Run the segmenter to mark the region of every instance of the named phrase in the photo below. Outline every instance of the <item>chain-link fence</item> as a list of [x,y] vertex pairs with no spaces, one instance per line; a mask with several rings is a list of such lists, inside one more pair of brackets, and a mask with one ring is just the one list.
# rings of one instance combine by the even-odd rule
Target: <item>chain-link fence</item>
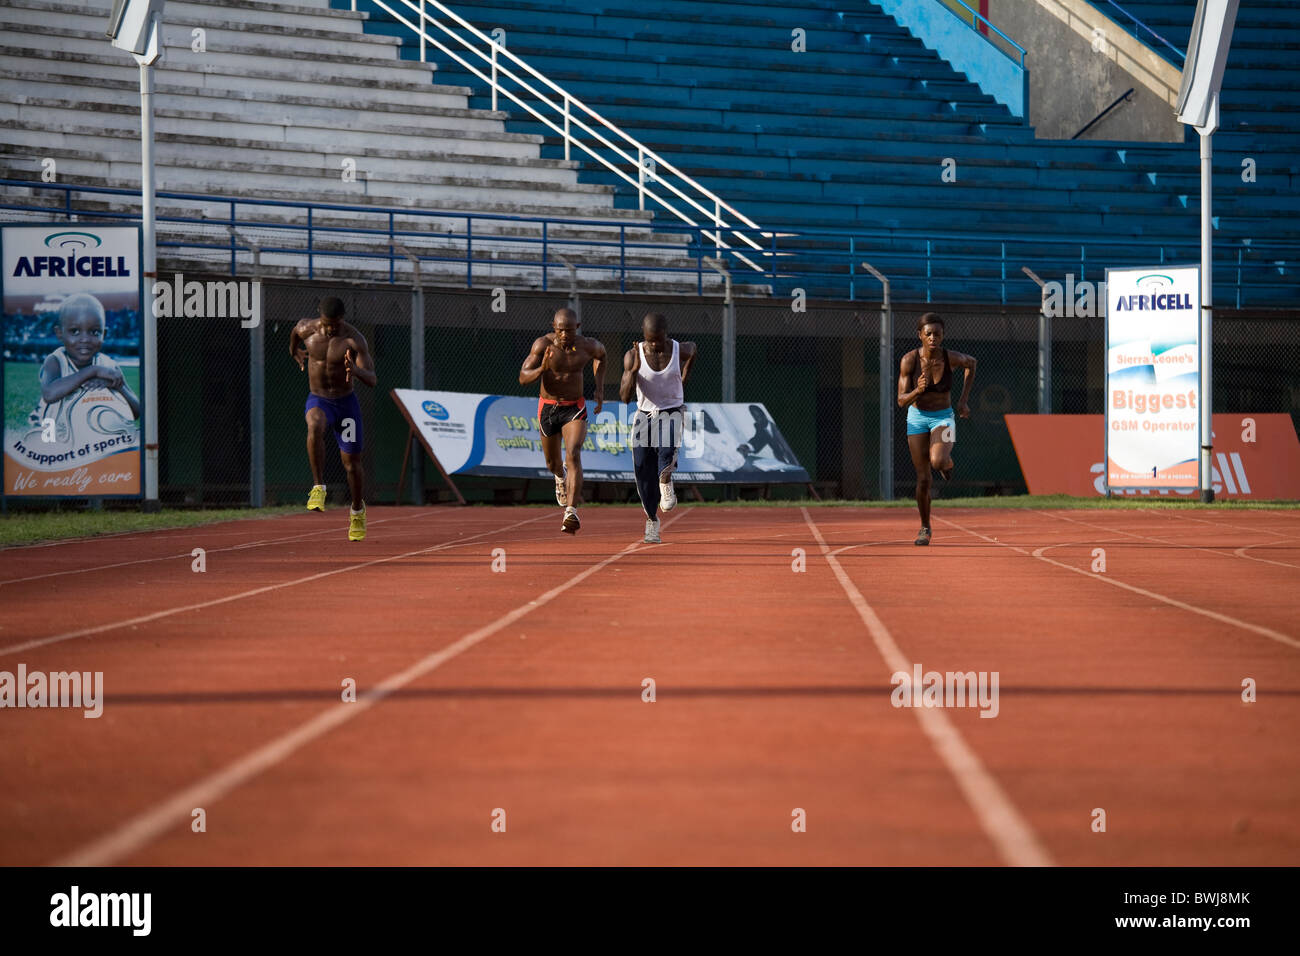
[[[263,284],[263,323],[248,331],[234,319],[160,318],[160,497],[169,504],[239,504],[261,495],[264,503],[297,502],[310,486],[303,419],[307,382],[288,353],[289,332],[298,319],[314,315],[321,295],[337,295],[370,345],[379,379],[376,389],[358,388],[367,438],[364,457],[370,501],[396,500],[409,429],[388,392],[412,385],[411,317],[415,300],[410,288],[383,286],[375,288],[278,281]],[[808,301],[803,312],[787,300],[742,300],[736,303],[735,391],[738,402],[763,402],[822,495],[862,498],[881,496],[880,304]],[[1003,415],[1039,410],[1038,317],[1034,310],[903,304],[893,307],[893,334],[885,385],[890,425],[888,451],[895,498],[911,495],[915,479],[904,435],[904,413],[893,400],[899,361],[916,344],[915,322],[925,311],[938,311],[946,321],[946,345],[979,359],[968,420],[959,421],[958,470],[952,494],[1020,493],[1026,490]],[[533,340],[548,330],[554,310],[568,303],[566,293],[425,289],[423,386],[430,389],[498,394],[536,394],[518,385],[517,374]],[[1215,315],[1214,409],[1226,412],[1287,412],[1300,421],[1300,324],[1293,313],[1223,312]],[[687,401],[722,401],[724,305],[720,299],[657,298],[641,295],[582,295],[578,303],[584,333],[603,341],[609,356],[605,398],[615,401],[624,352],[639,338],[641,317],[650,310],[666,313],[671,336],[696,341],[700,352],[687,391]],[[1065,413],[1102,413],[1105,374],[1104,319],[1056,318],[1052,324],[1050,410]],[[518,500],[523,482],[492,479],[456,479],[468,500]],[[326,477],[333,495],[341,494],[345,477],[332,443],[327,442]],[[424,500],[448,500],[448,491],[432,466],[424,468]],[[256,407],[262,406],[263,483],[256,482]],[[631,488],[592,486],[587,498],[628,497]],[[263,361],[249,365],[260,334]],[[788,486],[774,494],[804,495],[802,486]],[[531,496],[544,501],[546,490],[536,482]]]

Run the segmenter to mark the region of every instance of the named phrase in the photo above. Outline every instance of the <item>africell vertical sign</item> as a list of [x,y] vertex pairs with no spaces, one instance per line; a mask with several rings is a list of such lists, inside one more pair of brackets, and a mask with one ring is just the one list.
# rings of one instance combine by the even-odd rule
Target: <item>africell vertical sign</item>
[[0,319],[3,336],[3,495],[12,496],[135,497],[142,495],[142,452],[141,431],[140,364],[142,353],[142,301],[140,227],[83,223],[54,223],[46,225],[6,225],[0,229]]
[[1199,487],[1199,445],[1202,408],[1199,318],[1199,266],[1162,266],[1143,269],[1107,269],[1106,483],[1108,488],[1190,489]]

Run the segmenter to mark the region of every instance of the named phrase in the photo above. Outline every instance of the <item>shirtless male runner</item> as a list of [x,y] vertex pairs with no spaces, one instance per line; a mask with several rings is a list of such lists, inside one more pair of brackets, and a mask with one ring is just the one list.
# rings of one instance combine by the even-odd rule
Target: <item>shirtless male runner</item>
[[590,361],[594,380],[595,413],[599,414],[603,406],[606,349],[598,340],[582,336],[579,331],[580,323],[574,310],[563,308],[554,313],[552,332],[536,339],[519,372],[519,383],[524,386],[540,380],[538,415],[542,447],[547,467],[555,477],[556,502],[565,509],[561,531],[574,535],[580,528],[576,505],[580,500],[582,485],[581,449],[586,437],[587,412],[583,392],[583,370]]
[[326,492],[323,476],[324,435],[327,430],[334,431],[351,494],[351,507],[348,540],[364,541],[366,526],[361,453],[363,444],[361,407],[352,386],[354,378],[373,388],[377,380],[366,341],[357,329],[345,321],[343,302],[334,296],[320,300],[318,317],[301,319],[290,334],[290,353],[300,368],[307,371],[310,390],[305,406],[305,416],[308,429],[307,451],[314,482],[307,501],[307,509],[324,512]]

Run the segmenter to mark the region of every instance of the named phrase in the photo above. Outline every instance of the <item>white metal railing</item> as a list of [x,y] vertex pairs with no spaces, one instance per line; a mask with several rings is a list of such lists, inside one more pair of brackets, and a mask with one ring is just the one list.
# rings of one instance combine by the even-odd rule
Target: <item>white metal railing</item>
[[[420,37],[420,62],[426,62],[427,45],[431,45],[490,86],[493,111],[498,108],[498,94],[503,95],[563,138],[565,161],[571,158],[571,147],[576,147],[626,182],[637,187],[639,208],[644,210],[647,197],[692,227],[701,227],[689,210],[713,225],[702,233],[713,242],[717,251],[728,250],[757,272],[766,271],[728,243],[724,234],[762,255],[765,250],[751,235],[762,232],[761,227],[527,63],[438,0],[392,0],[420,18],[417,26],[385,0],[370,0]],[[429,24],[459,45],[462,51],[477,57],[489,72],[485,72],[425,30]],[[430,6],[484,45],[480,47],[428,12]],[[526,100],[502,82],[511,81],[549,110],[549,114]],[[510,63],[558,97],[558,103],[512,69]],[[582,133],[626,165],[621,165],[580,137]],[[688,208],[684,210],[669,197],[653,189],[657,184]],[[351,0],[351,10],[357,10],[357,0]],[[738,228],[747,228],[751,234],[739,232]]]

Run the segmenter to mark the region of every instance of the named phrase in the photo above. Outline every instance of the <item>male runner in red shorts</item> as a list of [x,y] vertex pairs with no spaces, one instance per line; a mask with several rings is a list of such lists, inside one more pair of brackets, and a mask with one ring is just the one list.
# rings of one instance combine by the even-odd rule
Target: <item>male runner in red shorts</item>
[[[519,383],[524,386],[541,379],[538,417],[546,466],[555,477],[556,500],[565,510],[561,531],[573,534],[581,528],[576,508],[582,489],[581,449],[586,436],[587,412],[583,395],[583,370],[590,361],[595,385],[595,413],[600,414],[603,404],[606,349],[599,341],[580,335],[578,317],[572,309],[561,308],[553,316],[553,331],[535,340],[519,374]],[[560,456],[562,438],[564,457]]]
[[365,536],[365,507],[363,498],[362,439],[362,416],[359,402],[353,388],[353,378],[373,388],[377,380],[366,341],[357,329],[345,321],[343,301],[335,297],[326,297],[319,303],[319,317],[300,320],[290,333],[290,352],[300,368],[307,370],[310,390],[305,406],[305,415],[308,428],[307,446],[309,462],[315,483],[308,497],[307,510],[325,511],[326,487],[323,480],[324,435],[327,429],[335,432],[352,499],[348,539],[361,542]]

